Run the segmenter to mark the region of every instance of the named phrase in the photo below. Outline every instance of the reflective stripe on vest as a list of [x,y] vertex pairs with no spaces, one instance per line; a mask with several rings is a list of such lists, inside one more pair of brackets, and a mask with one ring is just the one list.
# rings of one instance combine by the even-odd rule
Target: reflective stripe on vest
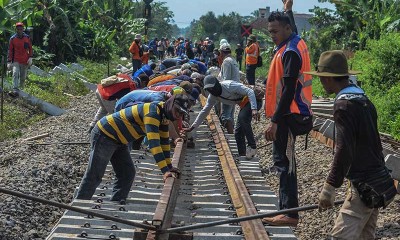
[[266,86],[265,109],[266,117],[272,117],[275,113],[282,95],[284,84],[283,76],[284,74],[284,70],[282,58],[285,52],[289,50],[294,51],[300,54],[302,64],[296,84],[295,95],[290,107],[290,112],[305,115],[312,115],[311,107],[312,97],[312,79],[311,75],[304,75],[303,72],[310,71],[310,60],[307,47],[304,41],[299,36],[295,36],[286,44],[279,49],[275,54],[271,63]]
[[[257,43],[254,43],[248,47],[246,49],[246,55],[247,53],[246,59],[246,64],[257,64],[258,57],[259,53],[258,54],[259,50],[259,47]],[[255,48],[254,52],[248,53],[250,52],[247,52],[247,50],[253,46],[254,45]]]

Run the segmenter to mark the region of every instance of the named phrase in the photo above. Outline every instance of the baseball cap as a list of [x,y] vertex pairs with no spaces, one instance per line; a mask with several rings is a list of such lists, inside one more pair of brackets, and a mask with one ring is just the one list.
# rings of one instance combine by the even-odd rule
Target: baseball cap
[[191,101],[196,101],[198,99],[199,95],[199,91],[195,88],[193,88],[193,89],[189,96],[188,96]]
[[204,80],[204,89],[212,88],[217,84],[215,83],[219,82],[217,78],[215,76],[209,75],[205,77]]
[[192,84],[188,81],[185,81],[181,82],[179,86],[185,90],[185,92],[190,94],[192,92],[193,88]]

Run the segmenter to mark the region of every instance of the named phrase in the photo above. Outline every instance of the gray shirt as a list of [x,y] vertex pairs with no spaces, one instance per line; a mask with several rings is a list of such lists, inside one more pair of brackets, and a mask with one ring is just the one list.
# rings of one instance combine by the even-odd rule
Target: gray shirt
[[231,56],[227,56],[224,60],[221,66],[221,70],[219,76],[221,80],[231,80],[233,81],[240,82],[240,72],[238,64]]
[[191,127],[197,128],[199,126],[209,113],[214,105],[219,102],[229,105],[233,105],[238,104],[242,101],[245,96],[248,96],[252,110],[257,110],[257,104],[254,92],[252,89],[247,87],[241,83],[230,80],[226,80],[220,82],[222,88],[222,92],[220,97],[212,96],[214,95],[209,94],[206,104],[197,117]]

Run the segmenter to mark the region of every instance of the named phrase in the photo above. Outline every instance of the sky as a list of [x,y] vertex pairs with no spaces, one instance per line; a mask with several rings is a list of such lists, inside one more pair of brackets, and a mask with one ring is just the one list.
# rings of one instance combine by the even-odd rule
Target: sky
[[[170,10],[174,12],[174,20],[177,25],[182,28],[189,26],[191,21],[194,19],[198,19],[209,11],[213,11],[217,16],[225,13],[236,12],[243,16],[251,15],[251,12],[269,6],[272,11],[279,9],[280,11],[284,8],[281,0],[156,0],[156,2],[166,2],[166,6],[168,6]],[[311,9],[315,6],[326,7],[334,9],[334,5],[327,3],[319,3],[318,0],[294,0],[293,11],[300,13],[309,13],[309,9]]]

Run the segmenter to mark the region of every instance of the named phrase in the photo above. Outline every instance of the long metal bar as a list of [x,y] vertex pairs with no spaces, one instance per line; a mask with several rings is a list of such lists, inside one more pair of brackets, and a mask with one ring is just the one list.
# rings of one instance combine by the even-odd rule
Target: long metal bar
[[88,145],[91,143],[89,142],[56,142],[42,143],[28,142],[27,145]]
[[[178,191],[181,183],[180,176],[176,178],[167,178],[164,184],[163,190],[156,208],[155,213],[153,217],[152,224],[154,226],[158,229],[163,229],[170,228],[172,224],[172,219],[174,210],[176,205],[176,201],[178,196]],[[174,153],[172,161],[172,165],[177,168],[181,170],[183,164],[186,153],[186,144],[182,142],[178,142],[174,149]],[[147,235],[146,240],[167,240],[169,237],[169,233],[159,234],[155,231],[149,231]]]
[[[171,228],[163,230],[159,230],[159,232],[164,233],[173,233],[186,231],[190,230],[199,229],[210,227],[227,224],[235,223],[252,220],[255,219],[260,219],[266,217],[270,217],[282,214],[285,214],[299,212],[303,211],[314,210],[318,208],[318,205],[309,205],[307,206],[299,207],[295,208],[280,210],[272,212],[254,215],[235,218],[233,218],[225,220],[214,221],[206,223],[190,225],[191,226],[185,226],[181,227]],[[344,203],[344,200],[340,200],[342,201],[338,201],[334,202],[334,205],[339,205]]]
[[42,198],[36,197],[19,192],[3,188],[0,187],[0,192],[3,193],[11,195],[41,203],[72,211],[98,217],[120,223],[140,228],[149,230],[153,230],[157,229],[153,226],[148,225],[118,218],[91,211],[85,209],[79,208],[64,204],[52,201],[47,200]]

